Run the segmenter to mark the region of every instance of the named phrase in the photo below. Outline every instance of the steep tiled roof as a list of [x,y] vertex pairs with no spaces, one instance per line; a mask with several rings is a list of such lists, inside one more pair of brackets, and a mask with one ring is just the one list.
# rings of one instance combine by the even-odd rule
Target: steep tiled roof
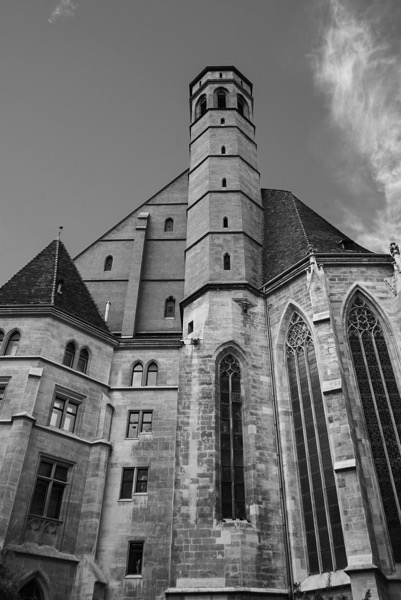
[[290,191],[262,189],[262,200],[264,208],[263,257],[263,281],[267,282],[295,264],[300,260],[308,255],[308,247],[311,245],[317,253],[342,252],[344,251],[339,243],[340,240],[347,240],[347,252],[364,253],[369,251],[355,243],[298,199]]
[[[61,241],[54,240],[5,284],[0,289],[0,306],[52,305],[64,312],[100,329],[109,332],[108,328],[69,254]],[[62,281],[61,293],[57,292],[56,286]]]

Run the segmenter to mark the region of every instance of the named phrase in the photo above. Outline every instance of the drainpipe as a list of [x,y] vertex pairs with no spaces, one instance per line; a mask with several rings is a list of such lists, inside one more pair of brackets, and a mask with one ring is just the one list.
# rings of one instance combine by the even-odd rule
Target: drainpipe
[[285,484],[283,471],[281,443],[279,429],[279,420],[274,364],[274,360],[271,334],[269,309],[271,305],[268,305],[266,295],[264,299],[268,347],[269,361],[271,373],[274,419],[277,450],[280,496],[281,506],[283,518],[284,540],[286,559],[286,567],[289,592],[289,597],[293,599],[293,580],[292,565],[288,525],[288,518],[285,499]]

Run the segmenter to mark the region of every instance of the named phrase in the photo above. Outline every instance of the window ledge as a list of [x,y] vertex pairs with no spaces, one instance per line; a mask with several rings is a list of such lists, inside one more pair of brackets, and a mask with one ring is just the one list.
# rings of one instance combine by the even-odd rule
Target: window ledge
[[173,320],[176,318],[174,317],[165,317],[165,320]]
[[127,575],[123,578],[126,579],[143,579],[143,576],[141,575],[137,575],[133,574],[131,575]]
[[222,523],[223,527],[229,526],[227,527],[244,528],[254,528],[254,525],[249,521],[245,519],[230,519],[226,518],[222,520]]

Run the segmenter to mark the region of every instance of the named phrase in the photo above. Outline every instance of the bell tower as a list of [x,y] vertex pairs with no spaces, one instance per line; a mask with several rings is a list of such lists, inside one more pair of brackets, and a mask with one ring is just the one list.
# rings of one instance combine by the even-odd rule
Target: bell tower
[[260,286],[261,211],[261,200],[253,115],[252,83],[234,67],[206,67],[190,85],[190,159],[187,234],[185,296],[187,297],[209,283],[240,284],[249,284],[256,287]]

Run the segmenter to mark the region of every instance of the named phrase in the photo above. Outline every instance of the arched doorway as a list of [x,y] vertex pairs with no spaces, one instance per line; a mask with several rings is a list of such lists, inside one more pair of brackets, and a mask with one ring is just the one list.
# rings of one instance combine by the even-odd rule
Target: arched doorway
[[41,588],[38,583],[34,578],[24,585],[19,592],[21,600],[45,600]]

